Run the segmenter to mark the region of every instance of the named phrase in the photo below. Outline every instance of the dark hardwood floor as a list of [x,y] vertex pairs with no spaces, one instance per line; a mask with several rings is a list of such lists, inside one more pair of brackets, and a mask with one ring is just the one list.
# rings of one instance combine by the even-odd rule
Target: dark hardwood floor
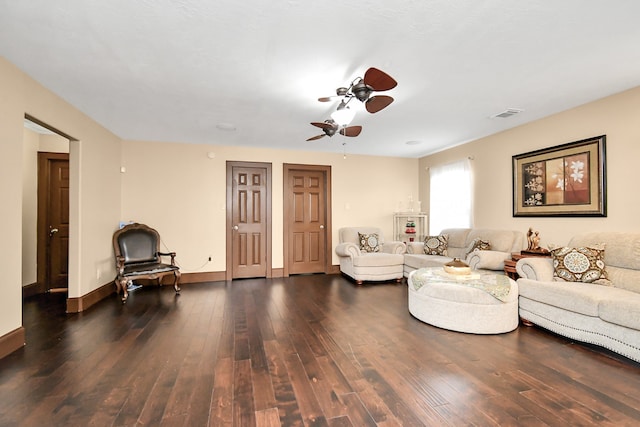
[[432,327],[413,318],[407,311],[407,285],[388,284],[357,287],[340,276],[311,275],[269,280],[261,279],[183,285],[182,294],[176,297],[172,288],[147,287],[133,292],[124,306],[115,295],[81,314],[64,315],[64,293],[30,297],[23,306],[28,346],[0,360],[0,425],[5,426],[324,426],[440,426],[579,425],[628,426],[640,424],[640,365],[609,353],[559,337],[536,327],[521,327],[509,334],[486,336],[462,334]]

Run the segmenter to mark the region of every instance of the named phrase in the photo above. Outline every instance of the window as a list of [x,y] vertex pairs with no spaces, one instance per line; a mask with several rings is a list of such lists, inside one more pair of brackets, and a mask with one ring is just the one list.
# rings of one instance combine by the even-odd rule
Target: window
[[430,210],[429,215],[430,225],[429,229],[431,234],[437,233],[446,228],[468,228],[472,226],[472,181],[470,159],[464,160],[444,165],[429,168],[430,180]]

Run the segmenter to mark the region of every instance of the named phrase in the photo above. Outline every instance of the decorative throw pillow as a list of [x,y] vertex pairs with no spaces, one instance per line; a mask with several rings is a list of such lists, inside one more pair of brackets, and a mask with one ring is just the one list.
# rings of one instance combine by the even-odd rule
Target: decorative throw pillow
[[483,250],[491,250],[491,245],[489,241],[483,240],[479,238],[475,238],[470,244],[467,249],[466,253],[467,257],[471,252]]
[[379,252],[380,250],[379,242],[379,238],[378,234],[374,233],[368,234],[358,233],[359,240],[360,244],[360,250],[368,253]]
[[552,250],[551,253],[553,260],[554,272],[554,276],[565,281],[590,283],[597,282],[601,284],[607,284],[608,280],[604,262],[604,246],[600,247],[579,247],[575,248],[565,247],[560,247]]
[[444,235],[432,236],[426,236],[424,243],[424,253],[428,255],[436,255],[447,256],[448,239],[449,235],[445,233]]

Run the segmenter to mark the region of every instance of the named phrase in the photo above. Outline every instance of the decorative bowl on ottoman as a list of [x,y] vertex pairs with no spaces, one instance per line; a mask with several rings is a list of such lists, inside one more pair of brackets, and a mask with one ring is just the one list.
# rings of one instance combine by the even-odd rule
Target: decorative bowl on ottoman
[[457,275],[469,275],[471,272],[469,265],[462,261],[458,258],[454,258],[453,260],[445,264],[444,264],[443,268],[446,273]]

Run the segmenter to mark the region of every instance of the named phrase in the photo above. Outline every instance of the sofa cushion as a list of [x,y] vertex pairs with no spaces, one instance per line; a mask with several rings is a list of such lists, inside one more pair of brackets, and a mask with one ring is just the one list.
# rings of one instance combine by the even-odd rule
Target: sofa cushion
[[626,291],[610,287],[606,287],[591,283],[569,282],[545,282],[522,278],[518,280],[520,296],[556,307],[589,316],[599,317],[599,302],[612,295],[624,295]]
[[624,294],[617,292],[612,293],[602,300],[599,305],[599,315],[601,319],[607,322],[633,329],[640,330],[640,294],[623,291]]
[[404,262],[404,255],[400,254],[394,254],[379,252],[375,253],[371,253],[361,256],[353,258],[353,265],[357,267],[380,267],[394,265],[402,265]]
[[575,248],[569,247],[561,247],[552,250],[551,254],[553,258],[554,272],[554,276],[566,281],[591,283],[603,279],[607,279],[604,261],[604,249],[596,247],[579,247]]
[[[608,277],[614,287],[628,290],[640,294],[640,270],[637,270],[625,268],[614,267],[607,264],[606,268]],[[607,254],[604,259],[606,263]]]
[[413,241],[415,242],[407,242],[406,245],[406,253],[413,254],[424,254],[424,242],[420,241],[421,242],[417,242]]
[[446,263],[452,261],[452,258],[444,256],[440,256],[436,255],[426,256],[423,254],[410,254],[408,253],[404,255],[404,264],[409,267],[416,269],[430,267],[441,267]]
[[449,238],[448,234],[443,234],[436,236],[426,236],[424,243],[424,254],[429,255],[434,255],[447,256],[448,238]]
[[373,233],[367,234],[358,232],[358,237],[360,250],[369,253],[380,252],[379,237],[377,233]]
[[468,244],[472,239],[468,239],[468,236],[471,231],[471,228],[451,228],[449,229],[444,229],[440,231],[440,234],[445,234],[449,236],[448,241],[448,246],[450,247],[463,248],[467,248]]
[[597,244],[604,244],[606,249],[605,260],[606,264],[612,266],[631,269],[640,271],[640,233],[606,232],[595,232],[575,236],[571,240],[568,246],[576,247],[585,246],[593,246]]
[[472,241],[478,238],[487,241],[491,243],[491,250],[494,250],[504,252],[518,252],[524,248],[524,233],[510,230],[490,229],[479,229],[471,229],[466,238],[465,244],[460,246],[467,247]]

